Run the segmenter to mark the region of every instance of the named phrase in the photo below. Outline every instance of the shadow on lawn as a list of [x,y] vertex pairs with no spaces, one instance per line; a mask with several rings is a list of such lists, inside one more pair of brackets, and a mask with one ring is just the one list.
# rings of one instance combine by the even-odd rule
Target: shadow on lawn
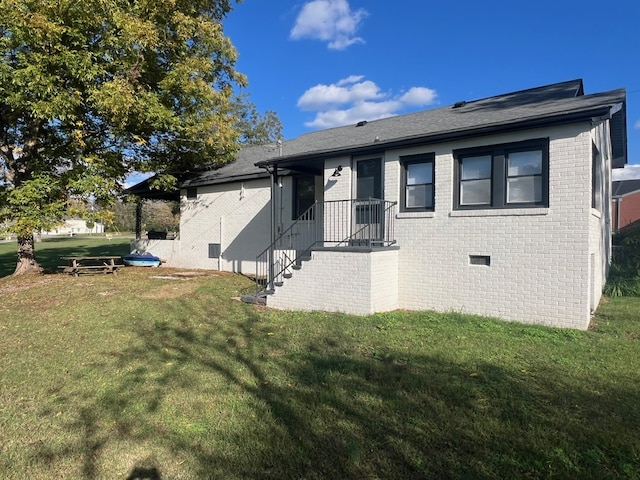
[[[85,479],[97,475],[96,461],[107,438],[101,436],[98,425],[115,421],[116,440],[152,441],[159,437],[176,455],[189,458],[196,478],[308,479],[389,478],[635,478],[639,464],[635,434],[640,428],[636,407],[640,402],[637,388],[631,385],[622,392],[597,382],[587,391],[555,371],[529,373],[491,364],[453,364],[435,356],[408,351],[361,349],[353,340],[334,335],[315,339],[310,345],[292,347],[284,334],[272,331],[253,307],[239,306],[244,313],[227,319],[215,318],[216,312],[192,312],[186,299],[175,308],[187,318],[212,318],[215,325],[203,328],[186,320],[180,325],[155,320],[131,325],[141,342],[120,354],[121,384],[97,398],[74,428],[83,430]],[[159,411],[167,397],[183,390],[201,393],[213,390],[242,398],[242,404],[205,406],[210,419],[204,428],[186,432],[127,413],[142,401],[147,412]],[[193,384],[192,368],[218,379],[210,384]],[[229,421],[226,408],[236,409],[234,424]],[[165,475],[162,464],[155,473]]]
[[149,468],[135,467],[127,477],[126,480],[161,480],[161,477],[157,469],[154,467]]
[[[90,256],[113,255],[125,255],[129,253],[129,239],[119,238],[107,243],[103,237],[76,237],[72,238],[67,237],[49,238],[35,243],[37,262],[49,273],[57,273],[57,266],[62,265],[60,257],[65,256]],[[14,272],[17,260],[17,242],[3,244],[5,253],[0,253],[0,278],[10,275]]]

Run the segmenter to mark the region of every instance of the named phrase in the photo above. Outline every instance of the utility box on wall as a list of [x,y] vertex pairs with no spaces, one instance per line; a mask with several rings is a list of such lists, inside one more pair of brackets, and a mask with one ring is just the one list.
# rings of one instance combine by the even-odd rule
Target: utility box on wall
[[221,244],[217,243],[210,243],[212,244],[208,244],[208,258],[219,258],[221,254]]

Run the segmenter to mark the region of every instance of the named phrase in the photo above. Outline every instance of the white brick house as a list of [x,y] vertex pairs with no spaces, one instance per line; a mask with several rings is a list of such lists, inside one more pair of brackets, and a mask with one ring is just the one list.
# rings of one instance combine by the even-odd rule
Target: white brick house
[[581,79],[416,113],[306,134],[281,145],[243,149],[235,163],[183,179],[180,240],[146,247],[168,259],[169,265],[218,269],[256,275],[267,289],[259,296],[269,306],[282,309],[341,311],[360,315],[397,309],[455,311],[500,317],[509,320],[583,329],[588,327],[591,312],[597,307],[608,270],[610,254],[610,228],[611,170],[626,164],[625,90],[584,95]]

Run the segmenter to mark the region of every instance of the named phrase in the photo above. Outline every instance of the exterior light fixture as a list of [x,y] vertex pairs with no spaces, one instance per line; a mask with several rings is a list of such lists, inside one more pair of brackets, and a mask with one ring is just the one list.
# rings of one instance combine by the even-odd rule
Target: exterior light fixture
[[342,167],[340,164],[337,168],[336,166],[336,168],[331,176],[332,177],[337,177],[341,175]]

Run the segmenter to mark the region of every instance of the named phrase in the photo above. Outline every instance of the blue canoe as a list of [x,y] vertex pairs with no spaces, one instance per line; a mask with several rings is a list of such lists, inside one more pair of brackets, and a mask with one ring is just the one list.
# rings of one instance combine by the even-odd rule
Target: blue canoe
[[123,263],[128,266],[156,267],[158,267],[162,263],[160,258],[151,254],[152,253],[138,254],[133,253],[126,255],[122,256]]

